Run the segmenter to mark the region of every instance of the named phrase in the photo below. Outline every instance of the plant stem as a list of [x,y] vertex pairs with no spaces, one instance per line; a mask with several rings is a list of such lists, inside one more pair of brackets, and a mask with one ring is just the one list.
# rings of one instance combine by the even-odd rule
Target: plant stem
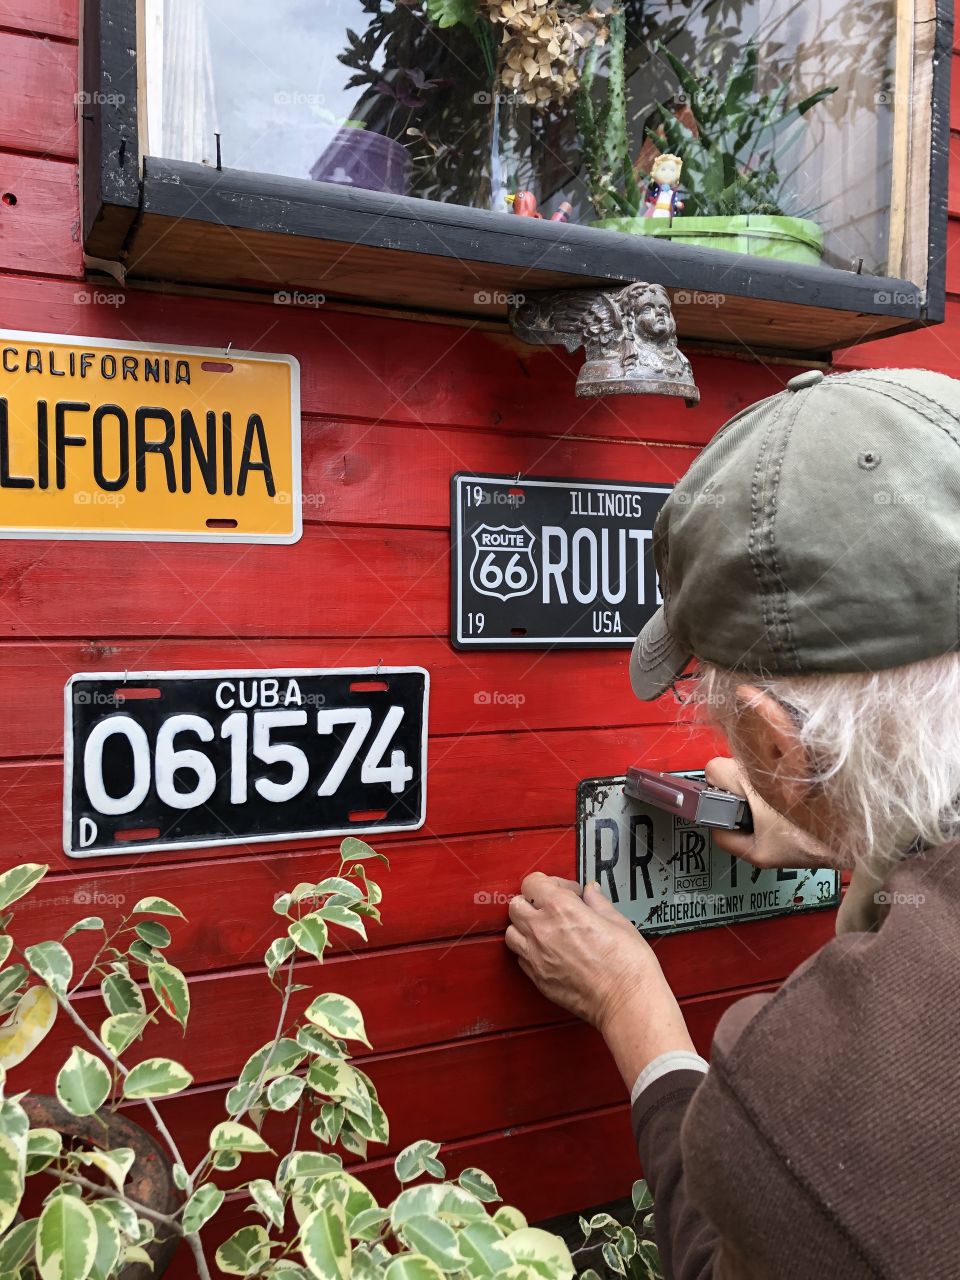
[[[114,1064],[123,1077],[129,1076],[129,1070],[119,1059],[84,1022],[66,998],[52,989],[24,956],[23,957],[33,974],[41,979],[54,996],[59,1006],[83,1034],[91,1041],[106,1060]],[[176,1162],[183,1165],[183,1159],[178,1147],[155,1105],[151,1099],[143,1099],[147,1109]],[[188,1191],[192,1190],[188,1182]]]
[[49,1167],[42,1171],[64,1182],[72,1183],[97,1196],[120,1199],[139,1215],[172,1229],[179,1234],[184,1234],[179,1223],[171,1216],[152,1209],[113,1188],[98,1184],[78,1174],[74,1174]]

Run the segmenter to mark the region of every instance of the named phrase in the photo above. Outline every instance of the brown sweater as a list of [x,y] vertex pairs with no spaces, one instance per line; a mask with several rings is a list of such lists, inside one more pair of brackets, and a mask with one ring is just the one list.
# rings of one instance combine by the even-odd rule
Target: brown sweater
[[653,1082],[633,1103],[634,1131],[655,1204],[656,1233],[668,1280],[858,1280],[862,1277],[932,1280],[960,1277],[960,890],[960,845],[926,851],[899,865],[887,884],[891,906],[877,931],[845,934],[827,944],[773,995],[748,997],[729,1008],[716,1030],[709,1073],[674,1071]]

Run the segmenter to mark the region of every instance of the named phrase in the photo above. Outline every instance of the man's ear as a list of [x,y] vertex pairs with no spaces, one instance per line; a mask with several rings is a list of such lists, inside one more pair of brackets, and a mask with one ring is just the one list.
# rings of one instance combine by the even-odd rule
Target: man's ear
[[738,709],[736,728],[737,747],[754,785],[763,798],[782,814],[789,816],[805,806],[809,800],[811,763],[799,737],[796,724],[787,709],[771,695],[745,683],[734,691]]

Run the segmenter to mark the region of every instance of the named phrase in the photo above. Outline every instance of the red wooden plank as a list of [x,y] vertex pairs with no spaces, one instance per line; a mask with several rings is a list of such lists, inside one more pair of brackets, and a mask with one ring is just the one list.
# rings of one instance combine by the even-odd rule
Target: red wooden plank
[[76,305],[73,288],[42,281],[0,279],[0,313],[21,329],[186,344],[291,353],[301,361],[303,411],[342,418],[476,428],[537,435],[705,443],[725,420],[753,401],[782,388],[796,367],[736,362],[692,352],[694,369],[704,394],[699,407],[689,410],[678,400],[623,396],[591,401],[572,400],[573,382],[581,357],[517,343],[507,332],[339,311],[331,307],[302,309],[261,302],[232,301],[127,289],[123,306]]
[[79,34],[79,11],[78,0],[0,0],[0,26],[30,33],[47,34],[64,39],[76,41]]
[[932,369],[955,377],[960,376],[960,357],[954,335],[960,332],[960,301],[947,298],[945,321],[939,325],[849,348],[836,354],[837,368],[868,368],[911,367]]
[[[83,914],[98,913],[111,926],[142,897],[157,893],[177,903],[188,919],[175,925],[171,959],[191,975],[260,961],[265,943],[280,928],[271,906],[278,892],[336,869],[339,856],[328,849],[273,856],[234,858],[229,861],[230,896],[225,903],[215,893],[224,876],[223,863],[207,861],[156,866],[146,861],[124,870],[51,877],[17,908],[15,935],[21,946],[60,935]],[[385,893],[382,926],[370,929],[369,946],[379,948],[437,939],[460,939],[504,930],[509,900],[527,873],[537,870],[571,879],[576,874],[575,835],[571,826],[550,829],[392,843],[378,840],[375,845],[390,857],[391,868],[377,871]],[[697,936],[695,947],[689,934],[657,940],[658,953],[689,995],[742,982],[760,982],[781,976],[831,933],[832,915],[818,913],[788,921],[761,921],[745,926],[715,929]],[[70,944],[79,974],[92,959],[93,943],[89,935],[79,935]],[[362,952],[369,948],[354,935],[334,931],[334,952]]]
[[[952,216],[948,219],[946,242],[946,287],[948,294],[960,295],[960,218]],[[958,157],[958,166],[960,166],[960,157]],[[953,171],[951,160],[951,173]]]
[[386,524],[448,529],[450,525],[450,480],[458,470],[522,476],[547,476],[673,484],[685,473],[699,450],[693,446],[659,445],[633,440],[626,442],[586,441],[565,436],[552,439],[522,433],[484,432],[436,428],[423,429],[307,418],[303,429],[303,519],[367,525]]
[[443,635],[447,632],[449,590],[446,579],[450,537],[435,532],[350,530],[311,526],[294,546],[200,544],[0,542],[0,635],[28,638],[59,635],[200,636],[336,635],[347,636]]
[[[3,98],[4,109],[0,114],[0,147],[64,158],[75,158],[77,154],[77,50],[74,45],[0,30],[0,63],[4,68],[6,88]],[[0,4],[0,25],[5,25],[3,9]]]
[[[538,733],[471,734],[432,741],[429,759],[427,822],[419,832],[408,832],[406,839],[568,824],[574,819],[576,785],[581,778],[622,773],[640,757],[653,768],[694,768],[702,766],[712,742],[705,734],[696,738],[688,726],[665,725],[646,728]],[[132,852],[100,859],[67,860],[61,851],[62,767],[58,762],[43,762],[0,765],[0,820],[4,822],[6,839],[0,867],[28,859],[44,861],[83,876],[94,866],[118,866],[118,857],[138,863],[143,857]],[[238,856],[244,846],[212,846],[212,854],[228,859]],[[276,855],[277,845],[263,844],[249,850],[271,860]],[[176,856],[163,852],[159,861],[173,861]]]
[[[39,275],[82,276],[83,270],[78,228],[79,210],[76,165],[7,153],[0,156],[0,270],[11,270]],[[74,313],[81,311],[76,302],[81,291],[74,287],[71,294]],[[6,322],[15,317],[16,313],[4,308]]]
[[671,722],[677,718],[678,704],[670,697],[643,704],[633,697],[627,679],[627,651],[561,651],[550,654],[514,652],[460,653],[442,639],[425,637],[413,640],[347,639],[340,640],[182,641],[11,642],[0,646],[0,759],[63,753],[63,686],[72,674],[100,672],[253,669],[395,665],[423,665],[431,674],[429,725],[431,735],[568,728]]

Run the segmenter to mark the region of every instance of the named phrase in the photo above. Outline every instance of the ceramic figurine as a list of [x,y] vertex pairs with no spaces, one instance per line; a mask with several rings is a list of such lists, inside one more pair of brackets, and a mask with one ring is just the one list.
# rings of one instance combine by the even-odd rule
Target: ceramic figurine
[[[543,215],[538,212],[538,203],[536,198],[530,191],[522,191],[505,196],[507,203],[511,205],[512,211],[516,215],[534,218],[542,220]],[[573,207],[569,201],[562,201],[555,213],[551,215],[550,222],[569,222]]]
[[542,215],[537,210],[537,199],[530,191],[520,191],[512,194],[508,194],[505,198],[507,202],[511,207],[513,215],[542,219]]
[[649,185],[647,189],[644,217],[667,218],[681,214],[685,203],[679,197],[679,184],[683,161],[676,155],[665,153],[657,157],[651,168]]

